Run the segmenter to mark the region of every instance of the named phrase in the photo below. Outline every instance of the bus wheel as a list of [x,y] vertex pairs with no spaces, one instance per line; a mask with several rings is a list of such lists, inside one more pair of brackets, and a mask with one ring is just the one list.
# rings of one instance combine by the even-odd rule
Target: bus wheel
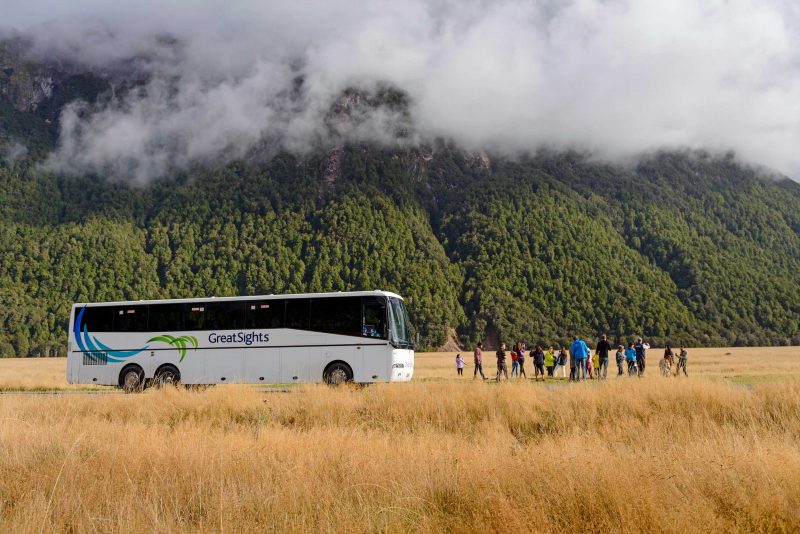
[[353,373],[350,367],[346,364],[342,362],[335,362],[328,365],[323,374],[323,378],[326,383],[330,385],[337,385],[353,381]]
[[167,386],[177,386],[180,381],[180,372],[174,365],[164,365],[156,371],[154,378],[155,386],[161,388]]
[[144,387],[145,382],[144,371],[137,365],[130,365],[125,367],[121,373],[119,383],[123,390],[127,393],[131,393],[141,391]]

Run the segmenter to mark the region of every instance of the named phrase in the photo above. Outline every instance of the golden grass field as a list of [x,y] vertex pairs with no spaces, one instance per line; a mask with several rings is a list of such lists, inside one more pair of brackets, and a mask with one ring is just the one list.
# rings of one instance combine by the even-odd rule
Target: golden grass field
[[[415,381],[409,384],[384,384],[363,388],[302,387],[287,393],[267,393],[248,386],[224,386],[197,393],[168,388],[135,395],[0,395],[0,532],[245,532],[278,531],[333,532],[542,532],[719,532],[797,532],[800,523],[800,348],[770,349],[699,349],[690,351],[689,379],[657,377],[657,350],[650,351],[648,376],[579,384],[487,383],[471,381],[471,364],[464,379],[456,379],[452,354],[418,354]],[[65,360],[0,360],[0,389],[63,389]],[[495,365],[487,356],[487,370],[492,373]]]

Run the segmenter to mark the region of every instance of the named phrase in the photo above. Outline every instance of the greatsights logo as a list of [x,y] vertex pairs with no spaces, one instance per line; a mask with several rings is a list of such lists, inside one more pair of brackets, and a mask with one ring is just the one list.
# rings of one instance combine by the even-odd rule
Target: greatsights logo
[[215,332],[209,333],[208,340],[209,344],[230,343],[237,343],[249,346],[255,343],[265,343],[269,342],[269,333],[253,331],[246,332],[242,331],[228,334],[219,334]]

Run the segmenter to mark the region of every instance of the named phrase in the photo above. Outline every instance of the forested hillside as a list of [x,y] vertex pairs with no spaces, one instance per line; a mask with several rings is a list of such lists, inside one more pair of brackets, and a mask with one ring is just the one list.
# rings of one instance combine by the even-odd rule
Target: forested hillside
[[0,239],[3,354],[50,353],[63,348],[70,302],[85,301],[384,288],[409,296],[414,322],[426,347],[442,345],[453,328],[461,341],[516,339],[557,341],[573,332],[630,336],[641,333],[653,339],[698,344],[797,343],[800,312],[800,195],[795,184],[766,182],[732,162],[682,155],[664,155],[627,172],[588,163],[570,155],[548,156],[520,162],[491,161],[486,168],[460,152],[444,148],[424,157],[415,152],[390,153],[359,146],[341,150],[341,163],[334,180],[322,180],[328,162],[325,156],[300,160],[287,154],[258,165],[238,164],[137,188],[93,177],[67,178],[40,172],[30,159],[0,164]]
[[592,337],[605,331],[615,338],[643,335],[653,341],[706,345],[800,343],[800,187],[792,181],[768,179],[732,160],[696,153],[654,155],[634,167],[618,168],[565,152],[512,159],[468,152],[446,144],[391,150],[364,144],[341,144],[301,156],[284,153],[183,172],[143,185],[91,175],[77,177],[44,170],[40,164],[57,139],[58,108],[77,94],[91,100],[104,90],[102,82],[65,73],[55,90],[34,107],[12,90],[19,71],[5,68],[0,75],[0,351],[1,355],[63,354],[71,302],[382,288],[399,292],[409,300],[412,319],[425,348],[439,347],[455,336],[460,343],[520,339],[553,343],[577,333]]

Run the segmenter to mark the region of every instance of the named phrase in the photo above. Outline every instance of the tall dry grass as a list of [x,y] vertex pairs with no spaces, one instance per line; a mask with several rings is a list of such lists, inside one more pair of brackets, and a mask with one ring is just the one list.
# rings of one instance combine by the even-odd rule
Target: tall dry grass
[[[800,379],[800,347],[739,347],[735,348],[690,348],[689,373],[691,377],[713,380],[725,380],[745,383],[786,379],[795,377]],[[77,384],[71,385],[66,383],[66,358],[9,358],[0,360],[0,391],[61,390],[105,390],[109,388],[87,384]],[[463,381],[471,377],[473,369],[471,351],[465,351],[466,368],[464,377],[457,378],[455,368],[455,353],[417,353],[413,380],[458,380]],[[648,373],[658,374],[657,362],[662,353],[661,349],[653,348],[648,353]],[[493,377],[496,368],[492,351],[487,351],[485,358],[485,374]],[[533,376],[533,365],[530,361],[526,364],[528,375]],[[613,375],[616,371],[613,360],[609,372]]]
[[309,531],[313,532],[560,531],[682,532],[687,531],[797,531],[800,527],[800,380],[760,384],[749,388],[699,380],[666,380],[655,377],[545,388],[528,383],[415,383],[342,390],[313,385],[287,394],[261,393],[246,387],[218,388],[198,393],[168,390],[129,396],[0,397],[0,526],[6,532],[59,531]]

